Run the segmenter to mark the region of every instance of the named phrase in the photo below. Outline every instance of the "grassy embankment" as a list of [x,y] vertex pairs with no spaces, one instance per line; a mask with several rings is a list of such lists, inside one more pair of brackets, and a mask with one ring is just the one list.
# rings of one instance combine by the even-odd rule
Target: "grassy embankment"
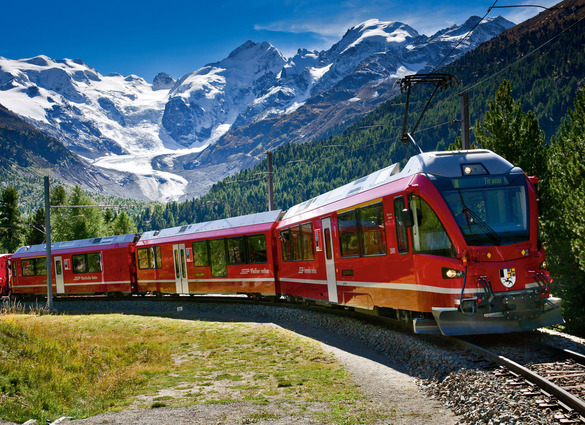
[[[21,423],[32,418],[42,422],[64,416],[80,418],[111,410],[120,410],[130,406],[150,408],[205,403],[210,404],[244,402],[258,407],[254,414],[241,420],[251,424],[261,418],[310,413],[321,423],[366,423],[384,417],[391,419],[392,414],[376,411],[349,381],[346,372],[314,342],[280,328],[253,324],[188,321],[164,318],[121,315],[98,315],[76,316],[16,313],[0,309],[0,418]],[[166,389],[165,396],[160,395],[161,389]]]

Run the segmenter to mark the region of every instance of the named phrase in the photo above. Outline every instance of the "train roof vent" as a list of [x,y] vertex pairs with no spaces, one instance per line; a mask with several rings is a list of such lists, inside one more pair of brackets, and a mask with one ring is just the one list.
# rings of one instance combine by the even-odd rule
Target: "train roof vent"
[[100,244],[102,239],[103,238],[96,238],[94,239],[93,239],[92,243],[93,245]]
[[348,192],[347,195],[348,196],[358,192],[361,191],[362,187],[360,186],[358,187],[353,189]]
[[183,226],[179,229],[178,233],[184,233],[187,229],[190,226]]

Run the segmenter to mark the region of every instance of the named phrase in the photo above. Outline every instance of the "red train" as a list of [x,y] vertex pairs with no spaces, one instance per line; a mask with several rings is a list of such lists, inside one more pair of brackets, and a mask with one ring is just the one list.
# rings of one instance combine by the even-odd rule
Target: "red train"
[[[545,254],[537,238],[537,201],[533,179],[496,154],[486,150],[425,153],[412,157],[402,170],[395,164],[341,187],[292,207],[284,214],[274,211],[144,233],[53,244],[54,294],[124,293],[129,294],[246,294],[252,297],[285,298],[348,307],[412,321],[415,331],[421,333],[440,332],[447,335],[516,332],[562,323],[560,300],[550,295],[550,275],[544,267]],[[12,257],[11,295],[46,293],[45,245],[21,248]]]
[[136,245],[137,272],[138,292],[187,294],[247,294],[251,296],[275,297],[278,293],[275,272],[275,252],[273,234],[281,211],[271,211],[263,213],[189,225],[144,233]]
[[[134,262],[134,248],[139,236],[135,234],[53,243],[50,247],[53,266],[52,273],[53,282],[52,289],[52,294],[58,295],[107,293],[114,294],[130,294],[136,291],[137,286]],[[29,295],[46,294],[47,288],[46,245],[22,246],[11,258],[13,274],[11,281],[11,294],[17,297]]]

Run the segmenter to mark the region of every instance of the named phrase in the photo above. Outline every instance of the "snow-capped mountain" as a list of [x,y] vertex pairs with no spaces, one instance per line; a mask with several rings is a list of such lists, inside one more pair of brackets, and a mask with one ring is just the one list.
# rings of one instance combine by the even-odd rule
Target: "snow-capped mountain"
[[0,59],[0,103],[38,128],[62,141],[68,148],[113,177],[119,186],[133,187],[128,196],[140,199],[170,200],[191,198],[203,194],[216,181],[256,162],[265,150],[287,142],[308,140],[354,114],[365,113],[395,94],[390,88],[396,78],[436,66],[456,47],[443,66],[513,25],[501,17],[484,20],[472,16],[464,25],[447,28],[428,38],[404,23],[369,20],[351,29],[329,50],[319,52],[300,49],[294,57],[287,59],[270,43],[246,42],[220,62],[210,64],[177,80],[164,73],[158,74],[151,85],[138,76],[103,75],[79,60],[54,60],[45,56],[19,60]]
[[214,142],[230,128],[245,109],[267,93],[274,83],[277,74],[287,62],[276,48],[266,42],[258,44],[249,41],[236,49],[225,59],[220,62],[208,65],[181,78],[169,93],[169,99],[165,107],[162,123],[172,138],[185,146],[204,146]]

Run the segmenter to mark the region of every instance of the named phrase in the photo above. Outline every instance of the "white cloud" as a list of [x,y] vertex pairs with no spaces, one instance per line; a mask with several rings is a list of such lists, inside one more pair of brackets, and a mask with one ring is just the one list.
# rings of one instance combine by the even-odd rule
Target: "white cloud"
[[[522,22],[544,11],[545,9],[539,7],[535,7],[525,6],[527,7],[501,8],[494,8],[491,14],[492,16],[501,15],[507,19],[517,24]],[[559,0],[543,0],[535,1],[526,1],[514,3],[516,5],[537,5],[549,8],[555,6]]]
[[344,34],[347,29],[355,25],[348,22],[332,22],[332,19],[327,19],[325,23],[321,21],[304,21],[298,22],[284,21],[274,22],[264,25],[257,24],[253,26],[255,30],[260,30],[280,32],[296,34],[309,33],[318,35],[324,38],[331,38],[336,37],[338,38]]

